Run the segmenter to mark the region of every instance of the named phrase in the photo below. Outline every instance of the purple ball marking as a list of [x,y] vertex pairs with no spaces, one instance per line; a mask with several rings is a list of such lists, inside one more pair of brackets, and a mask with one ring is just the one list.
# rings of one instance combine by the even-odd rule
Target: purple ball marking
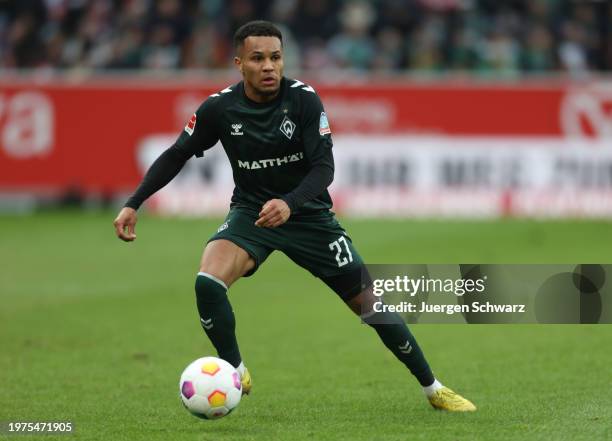
[[186,399],[190,399],[195,393],[195,390],[193,384],[189,381],[185,381],[182,386],[181,390],[183,395]]
[[241,382],[239,376],[240,375],[236,372],[232,373],[234,385],[237,389],[241,389]]

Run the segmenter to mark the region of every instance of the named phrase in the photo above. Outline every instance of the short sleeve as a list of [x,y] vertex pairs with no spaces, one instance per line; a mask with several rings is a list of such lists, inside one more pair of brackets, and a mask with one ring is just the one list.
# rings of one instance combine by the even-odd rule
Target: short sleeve
[[333,163],[331,130],[329,122],[321,100],[315,92],[304,91],[302,102],[302,123],[303,139],[305,156],[311,165],[330,165],[333,169]]
[[214,146],[219,140],[218,132],[216,126],[215,101],[214,97],[209,97],[197,110],[191,117],[185,126],[175,143],[176,147],[188,156],[194,155],[198,157],[203,156],[203,152]]

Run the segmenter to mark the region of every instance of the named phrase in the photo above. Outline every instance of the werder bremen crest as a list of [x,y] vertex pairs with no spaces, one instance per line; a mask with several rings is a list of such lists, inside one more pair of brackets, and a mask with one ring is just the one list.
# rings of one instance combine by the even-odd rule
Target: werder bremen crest
[[285,116],[282,122],[280,127],[280,131],[289,139],[291,139],[295,130],[296,126],[287,116]]

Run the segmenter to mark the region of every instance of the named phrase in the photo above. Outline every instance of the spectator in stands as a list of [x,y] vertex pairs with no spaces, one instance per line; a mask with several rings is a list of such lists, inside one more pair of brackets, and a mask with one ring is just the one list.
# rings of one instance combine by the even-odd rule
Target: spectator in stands
[[438,71],[443,68],[442,45],[444,34],[443,27],[443,23],[440,16],[430,14],[425,16],[421,23],[412,34],[409,40],[408,48],[409,68],[420,72],[427,71]]
[[370,35],[370,29],[375,19],[375,12],[371,5],[366,1],[356,1],[346,2],[340,14],[341,25],[342,27],[340,32],[332,38],[328,45],[328,49],[338,67],[359,70],[365,70],[371,67],[375,53],[375,45],[374,41]]
[[556,68],[556,64],[555,55],[553,49],[553,38],[551,32],[544,26],[540,24],[536,24],[528,29],[522,52],[520,58],[520,63],[522,70],[530,72],[549,72]]

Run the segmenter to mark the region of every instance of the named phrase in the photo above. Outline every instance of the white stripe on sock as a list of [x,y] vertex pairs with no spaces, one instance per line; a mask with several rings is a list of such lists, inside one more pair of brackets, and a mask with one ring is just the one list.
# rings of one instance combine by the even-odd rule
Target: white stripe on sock
[[360,317],[363,320],[367,319],[378,313],[374,310],[371,311],[366,313],[361,314]]
[[204,272],[198,272],[198,276],[203,276],[208,278],[216,282],[222,286],[227,290],[228,288],[224,282],[220,279],[208,273]]

